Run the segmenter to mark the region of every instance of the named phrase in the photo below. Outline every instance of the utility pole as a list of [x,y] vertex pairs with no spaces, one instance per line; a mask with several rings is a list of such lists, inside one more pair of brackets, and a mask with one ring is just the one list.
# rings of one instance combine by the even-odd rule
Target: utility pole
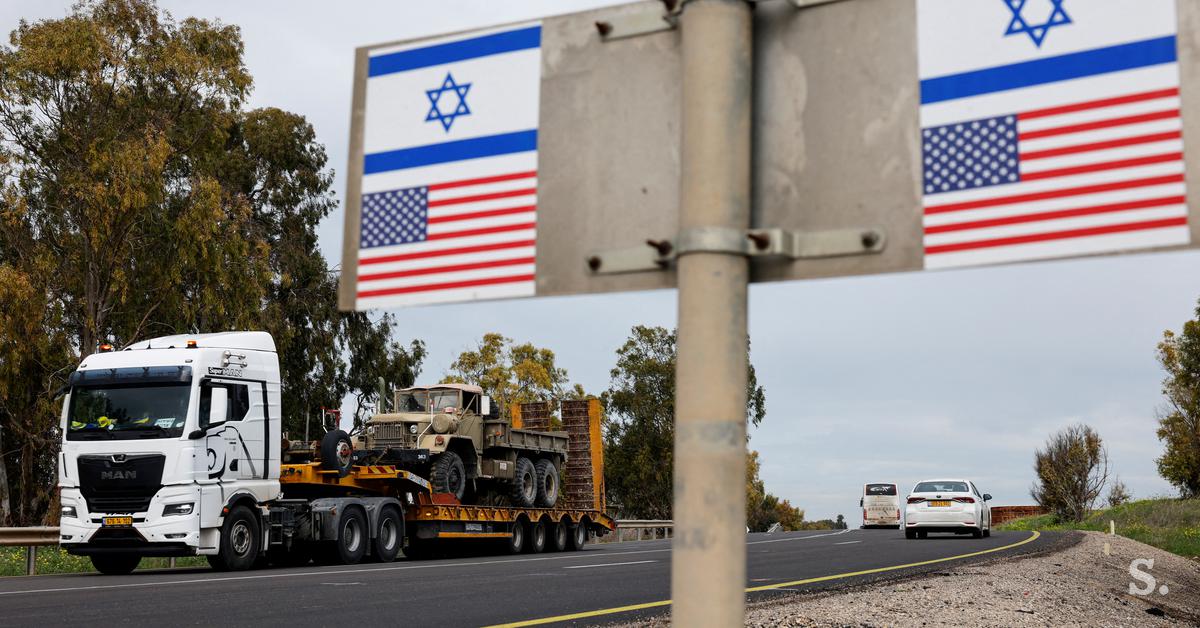
[[677,245],[678,315],[674,497],[675,538],[672,555],[672,622],[679,626],[731,626],[744,624],[744,589],[746,585],[745,509],[747,362],[747,300],[749,269],[745,243],[750,222],[751,176],[752,9],[746,0],[693,0],[684,4],[680,18],[682,52],[681,203]]

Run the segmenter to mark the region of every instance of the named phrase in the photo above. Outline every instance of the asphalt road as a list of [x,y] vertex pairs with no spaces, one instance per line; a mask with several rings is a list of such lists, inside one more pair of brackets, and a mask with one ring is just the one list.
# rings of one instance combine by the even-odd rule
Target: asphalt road
[[[564,624],[589,625],[664,613],[668,610],[670,549],[668,540],[590,545],[582,552],[515,556],[494,556],[342,566],[271,569],[233,574],[196,570],[142,571],[124,577],[87,574],[0,578],[0,623],[6,626],[97,625],[238,625],[353,626],[359,625],[480,626],[556,618]],[[1054,535],[1023,532],[997,532],[987,539],[947,536],[909,541],[896,530],[847,530],[748,535],[748,586],[752,599],[943,569],[950,565],[1039,550],[1054,541]]]

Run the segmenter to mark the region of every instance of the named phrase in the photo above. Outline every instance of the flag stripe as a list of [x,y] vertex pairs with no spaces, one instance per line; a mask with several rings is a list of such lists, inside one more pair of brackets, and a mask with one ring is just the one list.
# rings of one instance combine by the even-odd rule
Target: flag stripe
[[515,197],[536,194],[536,188],[522,189],[459,197],[435,200],[430,200],[428,204],[430,208],[489,200]]
[[539,47],[541,30],[540,25],[521,29],[502,32],[469,39],[451,42],[374,56],[368,60],[368,76],[373,77],[437,65],[442,65],[492,55]]
[[435,234],[431,234],[427,237],[427,241],[450,239],[478,235],[532,229],[536,227],[536,223],[531,222],[527,223],[523,223],[457,231]]
[[1121,96],[1094,100],[1085,102],[1033,110],[1021,113],[1018,116],[1020,120],[1027,120],[1050,116],[1118,105],[1170,97],[1179,96],[1179,91],[1177,87]]
[[1010,237],[925,247],[925,254],[929,255],[957,251],[1004,246],[1036,242],[1084,237],[1115,233],[1181,226],[1187,226],[1187,216],[1139,222],[1051,232],[1037,233]]
[[496,243],[409,253],[361,259],[359,265],[379,264],[406,261],[410,260],[499,250],[532,246],[536,244],[535,239],[525,239],[527,240],[509,241]]
[[926,235],[999,226],[1098,214],[1165,206],[1186,203],[1186,196],[1181,195],[1070,209],[1016,215],[997,218],[930,226],[925,227]]
[[536,205],[527,205],[515,207],[481,211],[433,217],[429,218],[429,224],[434,224],[483,218],[533,212],[536,212]]
[[1182,160],[1182,152],[1171,153],[1089,164],[1078,166],[1039,171],[1022,175],[1021,180],[1026,181],[1044,179],[1101,171],[1110,170]]
[[1022,152],[1018,156],[1022,162],[1040,159],[1113,148],[1143,144],[1183,138],[1181,131],[1170,131],[1166,132],[1155,133],[1117,139],[1036,151]]
[[531,256],[521,258],[507,259],[432,267],[426,267],[414,269],[362,275],[359,277],[360,281],[366,281],[401,278],[405,277],[463,271],[514,265],[531,264],[535,263],[535,258]]
[[926,207],[925,214],[932,214],[1003,205],[1014,203],[1024,202],[1132,188],[1172,183],[1183,182],[1184,178],[1182,174],[1170,175],[1107,183],[1001,197],[995,197],[950,204]]
[[364,158],[364,175],[444,163],[537,150],[537,130],[527,130],[493,135],[368,154]]
[[536,176],[537,170],[515,173],[447,182],[440,183],[427,186],[430,192],[447,189],[508,181],[526,178],[531,178]]
[[1167,110],[1084,123],[1024,132],[1018,135],[1018,140],[1023,141],[1045,137],[1074,133],[1098,129],[1109,128],[1145,122],[1179,117],[1180,109]]
[[356,295],[360,298],[404,294],[419,292],[431,291],[509,283],[534,281],[534,274],[523,274],[514,276],[496,277],[410,286],[361,291]]

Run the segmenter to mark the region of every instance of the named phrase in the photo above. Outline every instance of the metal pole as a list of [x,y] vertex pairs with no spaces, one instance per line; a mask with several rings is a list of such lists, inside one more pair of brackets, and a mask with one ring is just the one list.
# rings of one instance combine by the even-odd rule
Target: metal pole
[[682,170],[678,273],[678,334],[674,484],[674,537],[672,560],[672,623],[681,626],[732,626],[744,624],[746,469],[747,309],[748,259],[738,251],[750,225],[752,36],[752,7],[743,0],[694,0],[685,4],[681,14],[682,60]]
[[309,443],[309,426],[311,422],[311,417],[312,413],[311,409],[306,415],[305,435],[304,437],[305,447],[308,447]]
[[26,549],[26,559],[27,575],[35,575],[36,571],[36,556],[37,550],[36,546],[29,545]]

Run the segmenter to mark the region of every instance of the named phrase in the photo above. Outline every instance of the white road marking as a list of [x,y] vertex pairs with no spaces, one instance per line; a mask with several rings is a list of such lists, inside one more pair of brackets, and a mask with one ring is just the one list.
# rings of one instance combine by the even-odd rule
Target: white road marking
[[862,542],[857,540],[855,541],[850,541],[844,542],[834,543],[834,545],[842,545],[858,543]]
[[589,565],[567,566],[563,569],[580,569],[587,568],[606,567],[628,565],[651,563],[658,562],[654,560],[645,560],[641,561],[635,561],[612,563],[593,564]]
[[[180,585],[193,585],[211,583],[350,574],[360,574],[365,575],[375,572],[382,572],[504,564],[587,558],[592,557],[581,553],[571,553],[558,556],[485,561],[457,562],[361,568],[236,576],[230,576],[149,582],[50,588],[13,591],[0,591],[0,597],[28,594],[131,588],[141,588]],[[844,534],[850,530],[844,530],[833,534],[821,534],[751,542],[747,545],[792,541]],[[622,552],[605,553],[604,556],[615,556],[670,552],[672,548],[668,546],[663,548]]]

